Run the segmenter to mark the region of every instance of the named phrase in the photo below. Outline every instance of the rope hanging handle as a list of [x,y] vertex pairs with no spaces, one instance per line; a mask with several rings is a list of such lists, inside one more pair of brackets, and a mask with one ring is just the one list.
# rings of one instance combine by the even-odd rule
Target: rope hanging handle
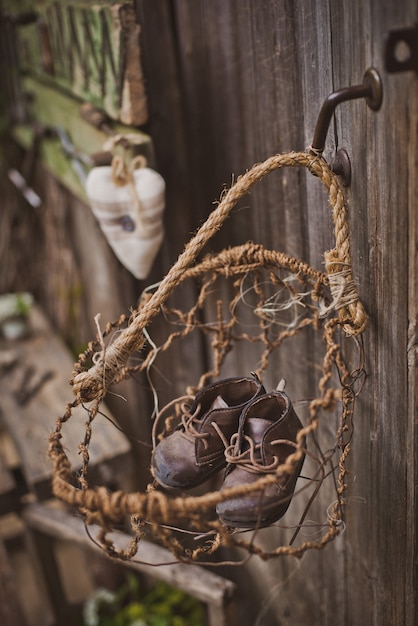
[[182,279],[183,273],[189,268],[205,245],[218,231],[239,199],[246,195],[252,186],[271,172],[282,167],[305,167],[322,181],[328,193],[334,219],[335,248],[324,253],[326,270],[333,299],[332,308],[337,309],[343,328],[348,335],[357,335],[364,331],[368,318],[361,302],[352,275],[347,209],[341,187],[337,178],[324,160],[306,152],[292,152],[272,156],[263,162],[256,164],[248,171],[239,177],[194,236],[186,245],[184,250],[150,298],[134,316],[129,326],[102,352],[94,365],[87,371],[76,374],[72,381],[73,391],[80,402],[86,402],[103,397],[119,370],[126,365],[130,355],[142,348],[145,342],[143,330],[164,304]]

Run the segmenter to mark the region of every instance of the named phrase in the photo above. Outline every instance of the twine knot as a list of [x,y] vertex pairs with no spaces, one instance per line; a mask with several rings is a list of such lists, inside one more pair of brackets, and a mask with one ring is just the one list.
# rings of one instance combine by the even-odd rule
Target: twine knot
[[320,316],[324,317],[333,309],[339,312],[340,319],[343,323],[343,328],[348,335],[357,335],[364,331],[368,322],[368,316],[359,298],[358,290],[353,278],[351,264],[340,258],[338,251],[335,249],[325,253],[325,262],[332,299],[331,304],[327,307],[320,307]]
[[133,174],[136,169],[146,167],[147,161],[143,155],[138,155],[134,157],[128,166],[122,156],[118,155],[113,156],[111,165],[112,169],[112,181],[117,186],[124,186],[128,184],[134,184],[134,178]]

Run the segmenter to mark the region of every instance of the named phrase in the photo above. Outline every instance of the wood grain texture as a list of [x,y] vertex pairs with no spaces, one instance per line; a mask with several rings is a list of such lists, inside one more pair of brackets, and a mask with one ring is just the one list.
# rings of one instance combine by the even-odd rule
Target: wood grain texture
[[17,587],[17,582],[15,578],[15,573],[11,565],[4,542],[2,537],[0,537],[0,615],[1,623],[5,626],[26,626],[27,622],[18,600]]
[[[375,114],[362,101],[340,104],[330,128],[325,155],[329,159],[337,148],[346,147],[352,160],[353,182],[347,190],[354,274],[371,318],[364,340],[368,378],[356,404],[355,425],[350,468],[346,532],[322,552],[310,552],[299,561],[251,562],[244,567],[221,570],[238,583],[237,602],[242,626],[282,626],[375,624],[381,626],[413,626],[416,622],[416,485],[418,476],[416,407],[417,199],[417,77],[413,74],[387,75],[383,65],[384,34],[390,29],[415,24],[418,16],[413,0],[333,2],[329,0],[229,1],[182,0],[159,2],[137,0],[136,8],[141,30],[142,57],[150,115],[147,129],[155,144],[156,164],[167,182],[166,240],[148,282],[158,282],[208,213],[225,185],[251,165],[276,152],[302,149],[310,143],[319,109],[330,91],[360,82],[367,67],[375,66],[382,75],[385,93],[382,109]],[[34,246],[33,261],[44,270],[42,285],[28,268],[41,299],[70,343],[94,336],[92,319],[99,310],[104,320],[114,319],[134,303],[145,285],[133,281],[112,257],[86,208],[47,177],[41,251]],[[322,270],[322,253],[333,244],[332,221],[327,199],[320,183],[302,171],[278,172],[263,180],[239,206],[208,247],[213,250],[250,240],[299,256]],[[268,384],[287,377],[289,394],[298,401],[311,397],[318,378],[318,341],[312,336],[290,343],[275,360]],[[152,375],[162,403],[180,394],[207,364],[206,345],[191,341],[163,359]],[[152,404],[147,380],[135,381],[127,404],[117,401],[117,414],[138,433],[149,429]],[[254,366],[254,351],[243,346],[228,359],[228,374],[247,374]],[[323,489],[310,517],[322,520],[330,503],[331,493]],[[11,261],[11,273],[25,287],[21,250],[20,261]],[[19,238],[27,231],[3,215],[0,222]],[[325,439],[335,428],[334,417],[326,415],[321,426]],[[265,546],[280,543],[279,529],[265,531]],[[68,333],[71,306],[75,301],[78,307],[73,333]],[[358,354],[344,341],[344,350],[355,368]],[[76,296],[62,299],[56,295],[77,285]],[[11,260],[12,255],[0,236],[0,253]],[[191,304],[195,295],[193,289],[177,297]],[[151,335],[157,343],[164,330],[155,326]],[[10,285],[5,269],[0,263],[0,279]],[[33,219],[20,210],[19,220]]]
[[[416,206],[405,159],[416,169],[416,142],[406,146],[416,134],[416,100],[408,91],[416,88],[415,76],[385,77],[382,58],[385,32],[406,22],[413,24],[415,7],[406,1],[397,5],[364,3],[300,2],[295,3],[177,2],[174,6],[174,27],[177,38],[182,104],[187,113],[186,141],[192,158],[191,190],[196,219],[203,219],[223,184],[272,152],[304,147],[310,143],[319,109],[331,90],[361,82],[366,67],[375,65],[383,75],[386,95],[382,111],[373,114],[362,101],[340,105],[329,133],[325,155],[331,157],[336,147],[347,147],[353,163],[353,183],[348,192],[355,273],[372,319],[365,340],[369,378],[357,405],[347,532],[323,553],[306,555],[297,569],[291,564],[251,564],[244,573],[231,573],[240,583],[241,589],[252,587],[248,623],[279,624],[384,623],[413,624],[414,548],[408,552],[407,544],[415,546],[413,479],[416,475],[415,452],[406,458],[406,446],[417,440],[408,403],[406,359],[408,287],[403,274],[408,266],[408,234],[407,215]],[[323,251],[332,246],[332,223],[327,200],[320,186],[303,174],[281,173],[259,184],[210,245],[215,248],[252,239],[301,256],[320,268]],[[289,391],[302,397],[312,389],[308,366],[316,362],[317,343],[313,340],[296,345],[277,362],[277,371],[286,376],[286,365],[291,367]],[[231,369],[251,367],[253,352],[247,348],[231,361]],[[316,512],[326,509],[330,493],[322,492]],[[384,538],[393,526],[399,539],[390,542]],[[401,560],[409,562],[407,590]],[[393,419],[401,414],[410,418],[396,425]],[[392,294],[397,307],[388,307],[388,293]],[[389,614],[380,599],[383,593],[390,606]],[[163,143],[156,143],[157,154],[165,151]],[[388,484],[394,505],[387,504]],[[389,581],[396,571],[396,584]],[[414,273],[414,257],[409,262]]]
[[[411,521],[414,517],[413,476],[416,471],[416,452],[408,453],[408,448],[416,438],[413,409],[408,409],[408,377],[407,364],[408,342],[408,268],[415,273],[416,259],[408,251],[416,240],[416,231],[409,229],[409,218],[416,210],[416,201],[409,190],[416,177],[416,128],[417,118],[416,79],[409,75],[385,75],[382,56],[386,32],[403,24],[414,24],[417,16],[415,3],[406,2],[401,6],[386,2],[377,8],[373,3],[349,8],[345,4],[332,7],[333,30],[344,43],[346,52],[344,60],[335,53],[334,76],[342,83],[360,79],[361,68],[374,65],[381,73],[384,86],[384,101],[381,111],[374,115],[361,101],[341,107],[337,115],[338,146],[346,146],[353,159],[353,182],[349,191],[354,271],[363,287],[365,304],[371,316],[371,322],[365,336],[366,369],[369,375],[358,403],[357,433],[353,453],[353,498],[348,517],[347,582],[354,579],[364,591],[347,609],[351,622],[362,620],[371,623],[415,624],[414,588],[416,581],[412,556],[416,550],[416,531],[411,529]],[[365,42],[360,46],[349,46],[352,40]],[[401,572],[401,562],[409,564],[406,571]]]
[[15,482],[12,474],[9,469],[5,464],[1,456],[0,458],[0,492],[1,496],[10,492],[16,487]]

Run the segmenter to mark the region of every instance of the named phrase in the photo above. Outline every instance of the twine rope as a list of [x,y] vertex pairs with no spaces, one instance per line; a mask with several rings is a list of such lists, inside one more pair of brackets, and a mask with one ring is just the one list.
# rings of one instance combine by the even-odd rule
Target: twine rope
[[53,479],[53,492],[65,501],[84,510],[85,514],[91,519],[91,514],[101,511],[106,519],[114,523],[120,522],[126,514],[152,520],[157,523],[167,524],[174,518],[184,519],[194,512],[202,512],[212,508],[217,504],[233,497],[240,497],[256,491],[260,491],[273,484],[287,475],[291,475],[304,453],[302,439],[316,427],[312,424],[299,431],[296,451],[287,457],[286,461],[278,466],[274,473],[262,477],[254,483],[231,487],[222,491],[217,491],[198,496],[168,498],[163,492],[151,490],[146,493],[127,493],[120,490],[113,492],[104,487],[98,487],[94,489],[77,489],[71,485],[71,468],[68,459],[62,457],[63,453],[59,446],[54,446],[54,436],[50,440],[50,454],[55,461],[60,459],[59,465],[56,464]]
[[328,274],[328,280],[332,298],[332,302],[327,306],[320,302],[320,316],[325,317],[333,310],[340,310],[355,304],[356,300],[358,299],[357,288],[352,277],[351,268],[346,266],[343,270]]
[[305,152],[293,152],[271,156],[266,161],[254,165],[250,170],[240,176],[187,245],[175,264],[171,268],[156,290],[137,314],[133,316],[131,323],[115,340],[97,362],[89,371],[76,374],[72,381],[74,394],[82,402],[87,402],[104,396],[109,385],[113,382],[119,369],[126,365],[130,355],[141,349],[145,342],[143,330],[158,311],[181,281],[183,274],[195,260],[202,249],[221,227],[235,205],[251,188],[255,184],[272,171],[282,167],[305,167],[323,183],[328,193],[334,222],[335,248],[325,254],[325,265],[328,276],[346,270],[346,280],[350,287],[351,295],[349,301],[339,308],[339,317],[347,334],[356,335],[362,332],[367,324],[367,315],[361,303],[352,277],[348,219],[346,206],[343,193],[337,178],[325,161]]

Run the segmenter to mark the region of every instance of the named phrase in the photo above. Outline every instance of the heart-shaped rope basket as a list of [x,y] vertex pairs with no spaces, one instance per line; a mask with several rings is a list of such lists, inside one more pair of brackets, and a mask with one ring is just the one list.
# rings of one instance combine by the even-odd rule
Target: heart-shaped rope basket
[[[361,334],[368,323],[352,274],[347,209],[340,183],[324,160],[307,152],[274,155],[240,176],[215,208],[157,287],[145,291],[136,310],[105,329],[76,363],[72,384],[75,399],[68,405],[50,437],[49,455],[53,462],[53,491],[56,497],[76,508],[84,517],[87,527],[98,523],[100,530],[95,540],[110,556],[126,559],[137,559],[140,540],[148,536],[168,548],[177,560],[188,562],[216,560],[214,553],[221,547],[245,549],[246,558],[254,553],[265,559],[285,554],[300,556],[308,549],[322,548],[344,529],[344,496],[347,486],[346,460],[350,450],[354,403],[363,374]],[[268,372],[271,354],[296,336],[318,336],[323,353],[316,364],[310,364],[316,388],[315,396],[306,401],[306,416],[289,453],[284,460],[249,484],[240,484],[221,491],[215,480],[205,493],[170,493],[152,481],[144,492],[110,491],[106,486],[90,485],[88,478],[89,446],[94,434],[94,422],[107,391],[134,372],[142,371],[150,375],[159,357],[195,333],[211,351],[209,370],[199,374],[186,391],[192,395],[221,376],[223,364],[236,347],[250,345],[259,356],[253,369],[260,379]],[[202,249],[220,228],[237,202],[263,177],[282,167],[304,167],[322,182],[328,194],[335,227],[335,248],[325,253],[325,272],[317,271],[303,261],[250,242],[196,259]],[[260,494],[275,484],[279,495],[282,484],[293,475],[304,456],[306,461],[284,521],[276,524],[282,529],[274,546],[261,540],[264,530],[255,525],[251,530],[231,528],[220,521],[214,512],[219,503],[256,492]],[[83,460],[81,471],[73,470],[65,450],[65,426],[77,405],[85,406],[88,416],[80,447]],[[172,433],[180,419],[179,400],[172,402],[154,427],[154,445]],[[334,492],[321,520],[315,523],[306,516],[326,479]],[[185,310],[170,303],[172,295],[192,282],[196,298]],[[354,369],[347,366],[342,351],[343,338],[360,349],[360,365]],[[334,421],[328,419],[327,432],[333,422],[333,443],[324,450],[320,443],[324,412],[336,415]],[[121,526],[130,532],[132,538],[124,550],[116,550],[111,532]],[[153,336],[156,322],[167,331],[157,347]]]

